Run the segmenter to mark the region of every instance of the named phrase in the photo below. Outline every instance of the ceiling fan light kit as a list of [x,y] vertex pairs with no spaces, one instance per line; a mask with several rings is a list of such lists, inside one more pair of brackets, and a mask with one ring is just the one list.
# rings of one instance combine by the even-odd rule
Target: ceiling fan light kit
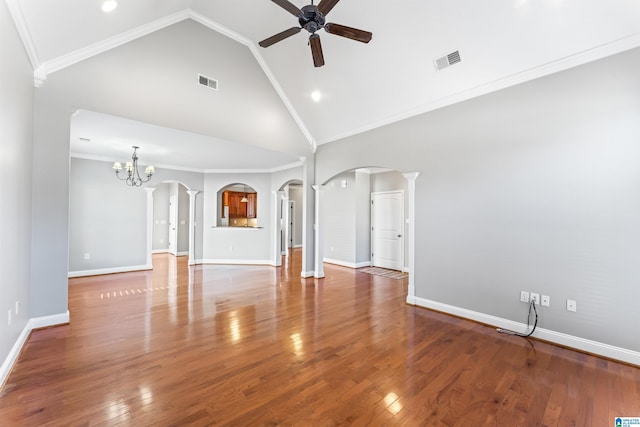
[[310,33],[309,40],[313,61],[315,67],[320,67],[324,65],[324,58],[319,34],[316,32],[323,28],[328,33],[358,41],[364,43],[368,43],[372,37],[372,33],[370,32],[334,23],[326,23],[326,16],[340,0],[321,0],[317,6],[312,3],[301,8],[299,8],[287,0],[272,0],[272,1],[298,18],[299,27],[293,27],[276,34],[260,42],[259,45],[264,48],[268,47],[296,34],[304,29]]

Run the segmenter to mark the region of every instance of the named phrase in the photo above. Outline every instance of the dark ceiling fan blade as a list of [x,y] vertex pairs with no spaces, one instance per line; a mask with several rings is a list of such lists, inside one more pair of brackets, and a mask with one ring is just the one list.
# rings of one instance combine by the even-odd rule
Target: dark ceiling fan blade
[[268,47],[276,43],[294,35],[301,31],[301,27],[293,27],[272,36],[260,42],[259,41],[259,45],[264,48]]
[[315,67],[320,67],[324,65],[324,61],[322,49],[319,35],[314,33],[310,36],[309,41],[311,49],[313,59]]
[[317,7],[320,12],[324,15],[327,15],[340,0],[321,0]]
[[295,16],[298,17],[303,14],[302,13],[302,12],[298,7],[291,3],[287,0],[271,0],[275,3]]
[[367,31],[362,30],[334,23],[327,23],[324,27],[326,31],[332,34],[344,37],[365,43],[368,43],[372,37],[372,33]]

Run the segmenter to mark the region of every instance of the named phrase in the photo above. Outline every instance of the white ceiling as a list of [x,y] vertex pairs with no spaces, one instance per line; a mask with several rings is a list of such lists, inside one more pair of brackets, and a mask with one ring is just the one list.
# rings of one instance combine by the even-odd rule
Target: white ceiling
[[[326,20],[374,32],[372,41],[366,45],[320,31],[326,66],[314,69],[305,31],[266,49],[256,46],[259,41],[297,24],[296,18],[269,0],[120,0],[116,10],[108,14],[101,12],[101,0],[7,0],[38,77],[47,79],[64,69],[74,67],[85,59],[187,19],[191,19],[206,27],[207,31],[221,33],[237,42],[239,48],[250,50],[256,65],[264,74],[276,92],[275,102],[288,113],[310,147],[333,141],[478,95],[522,82],[640,45],[640,0],[460,0],[456,1],[412,0],[397,2],[341,0],[329,14]],[[113,130],[131,128],[131,123],[114,118],[109,121],[109,132],[99,127],[91,114],[80,113],[73,121],[85,134],[91,133],[85,126],[96,125],[92,140],[127,140],[143,138],[141,125],[133,138]],[[258,164],[270,167],[288,163],[300,155],[299,149],[295,155],[252,152],[227,164],[228,168],[248,169]],[[220,145],[220,153],[231,156],[230,143],[250,145],[244,136],[219,135],[207,130],[209,147]],[[433,60],[454,50],[460,51],[463,62],[439,72],[434,69]],[[200,128],[192,123],[158,120],[157,125],[192,131],[194,145],[203,137]],[[219,164],[202,161],[192,165],[196,169],[217,169]],[[323,99],[316,104],[309,96],[314,89],[323,92]],[[298,7],[308,4],[308,0],[291,0]],[[261,149],[287,150],[272,144]],[[238,110],[228,109],[228,116],[242,114]],[[148,130],[159,141],[156,127]]]

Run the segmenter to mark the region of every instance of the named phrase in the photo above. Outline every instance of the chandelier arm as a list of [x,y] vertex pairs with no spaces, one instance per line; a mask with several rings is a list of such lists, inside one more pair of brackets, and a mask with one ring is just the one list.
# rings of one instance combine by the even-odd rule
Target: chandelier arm
[[119,174],[121,167],[119,162],[114,163],[114,168],[116,173],[116,177],[120,180],[125,182],[128,186],[135,187],[141,187],[143,183],[149,182],[150,181],[154,171],[152,166],[148,166],[145,172],[146,179],[143,179],[140,174],[138,167],[138,162],[137,149],[140,147],[133,146],[134,150],[132,157],[132,161],[127,163],[125,167],[127,171],[127,176],[122,178]]

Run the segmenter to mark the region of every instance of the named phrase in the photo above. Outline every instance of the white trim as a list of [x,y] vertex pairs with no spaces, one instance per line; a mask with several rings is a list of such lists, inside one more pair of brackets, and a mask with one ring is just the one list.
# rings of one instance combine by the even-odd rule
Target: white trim
[[68,272],[68,278],[72,278],[79,277],[101,275],[119,273],[139,271],[148,270],[153,270],[153,264],[148,264],[146,265],[129,266],[109,268],[89,270],[79,271],[72,271]]
[[565,57],[560,59],[509,75],[495,80],[434,101],[429,103],[360,127],[316,142],[320,145],[346,138],[432,111],[464,101],[539,78],[572,68],[632,49],[640,45],[640,32]]
[[69,322],[69,311],[64,313],[36,318],[32,318],[28,320],[25,326],[0,367],[0,392],[2,391],[9,376],[18,358],[32,331],[36,329],[70,323]]
[[175,256],[178,257],[184,256],[188,256],[189,255],[189,251],[181,251],[177,252]]
[[[270,168],[250,169],[206,169],[187,167],[165,164],[154,164],[156,169],[165,169],[198,173],[223,173],[227,174],[238,173],[273,173],[296,168],[301,167],[303,163],[300,160],[299,162],[291,163]],[[106,162],[111,163],[122,160],[106,156],[94,155],[74,152],[70,152],[70,157],[73,158]]]
[[[25,19],[24,14],[18,0],[6,0],[7,6],[12,17],[23,44],[28,57],[33,69],[36,70],[41,66],[40,62],[34,42]],[[35,85],[37,88],[39,85],[36,78]]]
[[313,277],[314,273],[314,271],[301,271],[301,277],[304,278],[308,278]]
[[272,266],[272,260],[262,260],[240,259],[203,259],[198,261],[199,264],[212,264],[235,265],[267,265]]
[[190,11],[187,9],[175,13],[114,36],[64,55],[48,61],[42,64],[48,74],[61,70],[82,61],[115,48],[164,28],[182,21],[190,17]]
[[323,258],[323,262],[326,263],[342,266],[356,269],[359,268],[372,266],[370,261],[368,261],[356,263],[347,262],[333,259],[325,258]]
[[[55,72],[122,45],[141,37],[187,19],[191,19],[211,29],[248,47],[291,115],[310,145],[314,153],[317,149],[317,145],[313,137],[263,58],[255,43],[226,27],[191,9],[187,8],[176,13],[114,36],[86,47],[82,48],[46,62],[40,66],[36,57],[30,58],[34,69],[38,69],[37,78],[34,72],[34,80],[42,82],[48,74]],[[23,43],[27,46],[33,46],[32,38],[26,33]],[[14,21],[18,22],[18,20],[14,15]],[[35,55],[35,48],[32,53]]]
[[295,245],[293,246],[294,250],[296,248],[301,248],[304,246],[301,244],[297,244],[299,245]]
[[68,324],[70,320],[70,315],[68,309],[65,313],[61,313],[47,316],[39,317],[30,319],[29,323],[32,330],[55,326],[59,325]]
[[29,336],[31,331],[30,321],[27,322],[25,326],[0,367],[0,393],[4,387],[5,383],[15,364],[19,356],[21,351]]
[[280,97],[282,101],[310,145],[314,154],[317,148],[317,145],[313,137],[284,91],[261,55],[257,46],[250,40],[222,25],[199,13],[189,9],[189,17],[194,20],[246,46],[247,46],[262,69],[264,73]]
[[300,161],[270,168],[260,169],[206,169],[202,172],[207,173],[272,173],[281,171],[288,170],[302,166],[302,162]]
[[[553,343],[578,350],[632,364],[640,367],[640,352],[635,351],[566,334],[542,328],[537,328],[533,335],[533,337]],[[409,304],[436,310],[496,327],[524,332],[528,326],[525,324],[494,316],[418,297],[408,298],[407,303]]]
[[169,252],[168,248],[166,249],[160,249],[152,250],[152,254],[156,254],[167,253]]

